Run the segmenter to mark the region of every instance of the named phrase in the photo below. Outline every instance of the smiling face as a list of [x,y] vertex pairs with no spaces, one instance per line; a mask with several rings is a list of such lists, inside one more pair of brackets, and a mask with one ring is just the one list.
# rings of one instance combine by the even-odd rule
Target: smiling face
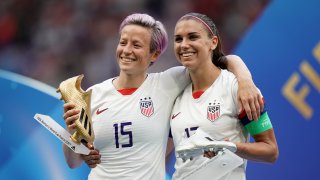
[[116,52],[117,60],[121,71],[127,74],[132,75],[138,75],[142,73],[146,73],[150,63],[155,61],[158,55],[156,52],[150,53],[151,34],[148,29],[138,25],[126,25],[122,30],[120,34],[119,44],[118,44]]
[[212,63],[211,59],[212,55],[212,50],[216,48],[218,41],[217,37],[213,35],[213,38],[209,38],[207,28],[200,22],[196,20],[192,19],[183,19],[176,24],[174,36],[174,48],[175,54],[179,62],[190,70],[195,70],[200,67],[208,65],[207,63]]

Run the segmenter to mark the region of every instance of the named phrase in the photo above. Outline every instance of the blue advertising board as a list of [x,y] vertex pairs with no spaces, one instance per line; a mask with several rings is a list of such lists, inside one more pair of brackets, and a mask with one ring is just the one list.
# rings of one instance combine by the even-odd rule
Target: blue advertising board
[[52,117],[63,127],[65,126],[62,118],[63,108],[63,102],[59,100],[58,95],[55,91],[55,89],[35,80],[12,73],[0,70],[0,97],[1,101],[0,116],[0,170],[0,179],[33,179],[31,180],[44,179],[60,180],[67,179],[87,179],[89,168],[85,165],[72,171],[67,165],[64,159],[62,148],[62,143],[52,134],[32,117],[37,113],[47,114]]
[[320,13],[319,9],[320,5],[320,1],[314,0],[307,1],[299,0],[289,1],[281,0],[271,2],[262,15],[246,35],[236,49],[235,53],[241,56],[249,67],[253,75],[255,82],[262,92],[268,105],[268,112],[273,124],[277,138],[280,153],[278,161],[273,165],[249,162],[247,169],[247,178],[250,179],[320,179],[320,175],[317,171],[317,166],[320,160],[318,153],[320,138],[318,131],[320,127],[320,39]]

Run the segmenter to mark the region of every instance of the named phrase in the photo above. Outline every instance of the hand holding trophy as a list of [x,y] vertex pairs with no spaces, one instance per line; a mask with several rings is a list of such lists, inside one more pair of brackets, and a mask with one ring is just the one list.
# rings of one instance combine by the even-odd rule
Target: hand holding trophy
[[87,92],[83,91],[81,87],[81,82],[84,76],[83,75],[79,75],[68,79],[60,83],[59,87],[56,92],[60,92],[61,96],[61,100],[62,100],[66,103],[71,102],[75,104],[75,108],[79,110],[80,110],[80,114],[79,118],[75,121],[76,126],[75,128],[76,130],[71,137],[70,137],[72,141],[78,144],[82,142],[84,142],[87,146],[87,143],[92,144],[95,138],[94,133],[92,127],[91,110],[90,105],[92,89]]
[[68,147],[78,154],[88,155],[90,153],[90,149],[92,150],[94,149],[93,144],[92,146],[95,136],[92,128],[91,111],[90,105],[91,97],[91,89],[87,93],[81,89],[81,81],[84,76],[80,75],[61,82],[59,87],[57,91],[61,93],[61,98],[65,103],[71,102],[76,106],[72,108],[80,109],[80,114],[79,118],[74,121],[75,125],[75,131],[72,135],[65,129],[53,119],[48,115],[36,113],[34,117],[38,122],[46,128]]

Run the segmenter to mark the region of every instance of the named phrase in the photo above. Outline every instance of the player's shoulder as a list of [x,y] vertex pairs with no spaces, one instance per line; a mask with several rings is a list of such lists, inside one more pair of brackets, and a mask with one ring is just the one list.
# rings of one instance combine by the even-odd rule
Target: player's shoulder
[[175,66],[177,67],[172,67],[164,71],[160,72],[152,73],[148,73],[148,79],[151,80],[160,81],[166,83],[168,83],[173,80],[180,80],[183,82],[184,79],[188,79],[188,74],[186,68],[185,68],[182,66]]
[[225,79],[232,79],[230,80],[236,79],[236,76],[231,72],[227,70],[221,70],[221,76]]
[[231,72],[227,70],[221,70],[221,73],[219,77],[218,78],[219,80],[223,82],[224,86],[225,85],[237,83],[237,79],[235,75]]
[[187,69],[183,66],[174,66],[176,67],[172,67],[161,73],[174,74],[179,73],[177,74],[181,73],[185,73]]
[[177,74],[186,72],[186,68],[182,66],[174,66],[176,67],[172,67],[160,72],[147,73],[149,74],[147,75],[158,76],[166,75]]
[[92,86],[88,88],[88,90],[92,89],[94,91],[99,91],[103,89],[106,90],[112,88],[112,80],[115,78],[111,78],[109,79],[108,79],[102,82],[95,84]]

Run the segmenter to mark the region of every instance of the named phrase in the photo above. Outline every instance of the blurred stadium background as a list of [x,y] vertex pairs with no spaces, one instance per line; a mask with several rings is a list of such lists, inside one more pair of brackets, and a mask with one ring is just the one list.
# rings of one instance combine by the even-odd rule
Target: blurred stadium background
[[[115,59],[115,50],[118,39],[118,28],[123,18],[134,12],[147,13],[162,21],[168,30],[169,38],[169,47],[165,54],[150,68],[150,72],[158,72],[178,64],[173,54],[172,39],[175,22],[184,14],[190,12],[198,12],[206,14],[214,19],[222,37],[222,43],[226,54],[238,54],[243,58],[251,71],[256,84],[263,92],[276,133],[280,150],[279,160],[273,165],[249,162],[247,175],[248,179],[320,179],[320,174],[316,172],[320,158],[317,154],[320,122],[319,98],[320,88],[320,22],[319,0],[304,1],[300,0],[196,0],[73,0],[0,0],[0,98],[2,102],[0,112],[0,179],[60,179],[86,179],[89,169],[85,165],[75,170],[69,170],[64,161],[60,142],[32,118],[36,112],[52,115],[62,126],[62,103],[54,89],[63,80],[79,74],[85,74],[83,85],[84,89],[96,83],[117,75],[118,69]],[[168,179],[173,170],[173,154],[167,167]]]
[[[86,0],[14,0],[1,0],[0,5],[0,68],[18,73],[32,78],[56,87],[62,80],[81,73],[85,74],[86,87],[114,76],[119,72],[115,59],[115,50],[118,39],[118,29],[122,20],[128,15],[135,12],[147,13],[162,21],[167,29],[168,33],[172,38],[174,26],[179,17],[188,12],[192,11],[205,13],[215,20],[223,38],[223,43],[226,53],[230,53],[241,37],[259,15],[267,4],[269,0],[225,0],[221,1],[203,0],[194,1],[189,0]],[[172,48],[173,42],[171,37],[167,51],[150,71],[156,72],[177,65]]]

